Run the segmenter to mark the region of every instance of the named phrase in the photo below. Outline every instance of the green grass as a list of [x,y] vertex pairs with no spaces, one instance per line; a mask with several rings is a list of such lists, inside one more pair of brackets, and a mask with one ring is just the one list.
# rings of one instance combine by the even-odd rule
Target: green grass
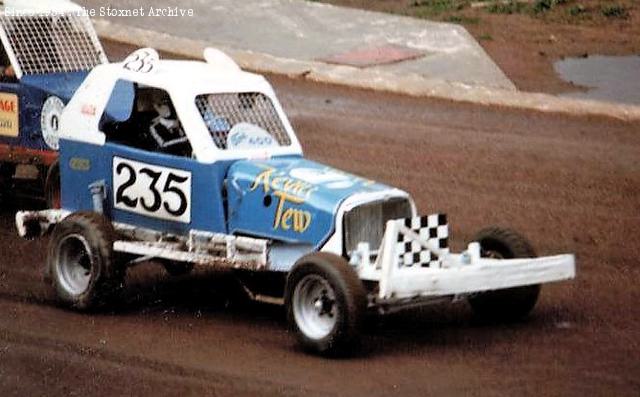
[[537,0],[533,3],[529,3],[516,0],[513,0],[506,3],[498,1],[494,2],[485,9],[490,13],[501,14],[509,14],[528,13],[541,14],[553,10],[556,6],[566,4],[567,0]]
[[511,14],[522,13],[528,9],[528,5],[524,3],[516,1],[509,1],[508,3],[496,2],[493,3],[486,8],[487,12],[495,14]]
[[448,15],[444,20],[444,21],[452,23],[467,25],[476,25],[480,22],[480,18],[476,17],[470,17],[462,15]]
[[[630,18],[632,12],[637,12],[640,0],[510,0],[506,1],[496,0],[415,0],[405,2],[401,5],[389,6],[388,12],[424,19],[441,21],[465,25],[477,25],[481,23],[483,13],[510,15],[514,14],[525,15],[538,19],[569,24],[577,24],[589,21],[604,20],[610,20],[611,22]],[[334,4],[343,4],[338,0],[307,0],[315,2],[330,2]],[[472,2],[484,2],[486,6],[479,8],[471,8]],[[372,4],[375,0],[366,0]],[[367,5],[361,7],[366,9]]]
[[[603,16],[609,19],[627,19],[630,15],[630,9],[635,6],[622,3],[612,3],[608,1],[604,2],[594,7],[588,7],[576,2],[580,0],[536,0],[531,3],[522,2],[517,0],[511,0],[506,3],[499,1],[493,1],[490,5],[485,8],[487,12],[497,14],[527,14],[548,19],[556,20],[561,19],[562,21],[571,23],[591,19],[599,13]],[[630,0],[632,4],[637,4],[639,0]]]
[[572,6],[568,9],[567,13],[568,11],[569,16],[576,17],[580,16],[584,14],[588,13],[588,11],[583,5],[579,4]]
[[568,0],[536,0],[533,4],[532,9],[534,13],[542,13],[550,11],[556,7],[556,6],[566,4]]
[[411,9],[410,14],[414,16],[423,18],[427,17],[436,16],[448,12],[459,11],[465,8],[470,3],[466,0],[416,0],[411,5]]
[[602,15],[608,18],[614,18],[625,19],[629,17],[629,13],[628,9],[624,6],[619,4],[613,4],[609,5],[601,5],[601,11]]

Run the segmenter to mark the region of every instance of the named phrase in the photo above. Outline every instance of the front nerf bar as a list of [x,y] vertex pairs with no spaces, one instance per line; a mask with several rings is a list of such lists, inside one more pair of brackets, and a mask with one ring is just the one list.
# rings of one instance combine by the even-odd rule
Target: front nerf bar
[[371,262],[368,244],[361,243],[352,257],[358,261],[358,272],[361,279],[379,281],[378,299],[382,302],[391,302],[410,299],[446,297],[466,294],[567,280],[575,277],[575,256],[570,254],[533,258],[499,259],[481,258],[480,253],[480,245],[476,242],[470,243],[466,250],[459,254],[450,253],[446,242],[448,237],[448,227],[442,215],[432,215],[425,217],[388,221],[381,245],[375,262]]

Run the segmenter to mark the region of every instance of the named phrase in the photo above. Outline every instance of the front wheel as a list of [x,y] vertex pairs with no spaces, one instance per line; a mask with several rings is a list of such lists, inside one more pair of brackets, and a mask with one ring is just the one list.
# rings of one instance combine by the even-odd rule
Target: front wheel
[[80,310],[89,310],[102,306],[110,301],[116,294],[122,286],[125,273],[124,267],[120,266],[115,259],[113,249],[114,233],[112,225],[102,215],[91,212],[78,212],[70,215],[55,226],[49,245],[47,259],[47,266],[50,282],[60,302],[65,305]]
[[326,253],[313,253],[301,258],[292,269],[287,279],[285,290],[285,302],[289,324],[296,334],[298,341],[306,350],[316,353],[330,355],[345,353],[357,346],[366,309],[366,292],[362,283],[350,265],[341,257]]
[[167,260],[161,262],[167,273],[171,276],[176,277],[186,275],[192,271],[194,267],[194,263],[184,262],[179,262]]
[[[533,285],[485,292],[471,296],[468,300],[471,307],[475,314],[484,319],[495,321],[509,321],[523,318],[531,312],[538,300],[541,286],[537,284]],[[535,251],[529,242],[522,236],[513,230],[496,227],[489,227],[480,231],[473,240],[479,243],[481,247],[481,256],[495,259],[532,258],[537,256]]]

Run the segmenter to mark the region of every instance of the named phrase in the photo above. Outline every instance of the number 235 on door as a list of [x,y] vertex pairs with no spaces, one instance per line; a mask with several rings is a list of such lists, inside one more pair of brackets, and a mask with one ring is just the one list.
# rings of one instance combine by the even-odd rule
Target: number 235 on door
[[191,223],[191,172],[177,169],[148,164],[118,157],[113,157],[113,193],[114,207],[118,209],[157,218],[185,223]]

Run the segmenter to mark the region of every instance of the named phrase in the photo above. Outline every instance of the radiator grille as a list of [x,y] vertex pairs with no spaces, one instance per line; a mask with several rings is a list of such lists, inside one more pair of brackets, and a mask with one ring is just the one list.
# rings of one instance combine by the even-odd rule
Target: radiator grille
[[344,230],[344,240],[345,254],[349,255],[353,251],[357,248],[358,243],[363,242],[368,242],[371,250],[377,250],[382,240],[387,221],[395,219],[411,217],[412,213],[410,202],[406,199],[402,198],[398,198],[385,201],[375,202],[356,207],[345,214],[343,222]]

